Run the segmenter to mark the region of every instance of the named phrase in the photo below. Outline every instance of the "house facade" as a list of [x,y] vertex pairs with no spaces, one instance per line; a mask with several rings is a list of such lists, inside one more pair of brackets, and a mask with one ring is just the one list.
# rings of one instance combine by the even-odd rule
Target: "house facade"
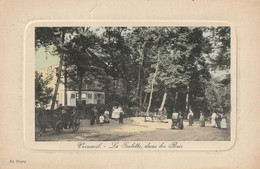
[[[92,84],[84,84],[82,85],[81,96],[81,104],[105,104],[105,92],[102,88],[98,83],[98,81],[93,81]],[[75,106],[79,104],[79,94],[78,90],[73,90],[69,88],[65,89],[65,81],[64,76],[61,76],[61,81],[59,85],[59,86],[55,103],[55,108],[66,105],[69,106]],[[44,69],[36,70],[40,73],[42,73],[44,79],[48,77],[48,76],[52,76],[53,77],[52,81],[47,86],[53,88],[53,95],[54,93],[55,86],[57,79],[57,78],[56,74],[58,69],[58,65],[54,65]],[[50,103],[46,106],[47,110],[51,108],[52,101],[50,101]]]

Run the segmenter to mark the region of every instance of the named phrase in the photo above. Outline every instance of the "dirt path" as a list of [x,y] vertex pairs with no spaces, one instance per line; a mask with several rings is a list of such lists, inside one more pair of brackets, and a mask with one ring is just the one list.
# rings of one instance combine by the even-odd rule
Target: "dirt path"
[[141,117],[135,117],[133,118],[128,118],[124,119],[124,124],[118,124],[118,121],[114,120],[110,120],[110,124],[103,124],[102,126],[98,125],[90,126],[90,120],[81,120],[81,126],[78,132],[72,134],[72,129],[64,129],[60,135],[55,134],[52,129],[48,129],[46,135],[40,137],[36,135],[36,141],[226,141],[230,140],[230,133],[226,130],[221,130],[211,127],[209,122],[206,122],[206,127],[200,127],[196,120],[193,126],[188,126],[188,122],[184,120],[184,129],[182,130],[176,129],[171,131],[171,120],[169,119],[164,123],[147,121],[149,122],[144,122],[144,119]]

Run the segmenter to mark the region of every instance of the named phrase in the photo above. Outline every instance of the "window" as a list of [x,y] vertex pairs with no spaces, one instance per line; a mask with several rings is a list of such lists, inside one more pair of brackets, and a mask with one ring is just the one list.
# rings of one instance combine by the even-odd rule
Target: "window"
[[75,98],[75,94],[71,94],[71,98]]
[[82,99],[86,100],[86,94],[84,92],[82,95]]
[[100,99],[101,98],[101,94],[98,94],[98,99]]
[[92,94],[89,93],[88,95],[88,99],[92,99]]
[[95,99],[102,99],[103,94],[95,94]]

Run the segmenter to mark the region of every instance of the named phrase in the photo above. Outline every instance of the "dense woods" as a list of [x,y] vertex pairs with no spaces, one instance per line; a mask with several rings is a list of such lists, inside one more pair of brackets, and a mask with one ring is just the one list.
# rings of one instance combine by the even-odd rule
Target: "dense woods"
[[[185,115],[191,109],[197,118],[202,111],[207,115],[214,111],[225,114],[231,111],[230,90],[230,84],[231,80],[230,71],[230,27],[100,27],[96,28],[90,27],[37,27],[35,30],[35,45],[37,50],[41,47],[45,47],[47,51],[50,46],[55,46],[55,51],[60,57],[59,67],[57,73],[57,80],[52,98],[52,108],[53,110],[56,98],[61,76],[69,77],[71,81],[65,81],[65,85],[79,91],[79,99],[81,99],[81,92],[82,84],[92,83],[95,78],[106,92],[106,105],[114,102],[118,102],[126,108],[139,108],[148,112],[166,108],[169,115],[174,111],[181,112]],[[40,76],[36,74],[36,81],[40,80]]]

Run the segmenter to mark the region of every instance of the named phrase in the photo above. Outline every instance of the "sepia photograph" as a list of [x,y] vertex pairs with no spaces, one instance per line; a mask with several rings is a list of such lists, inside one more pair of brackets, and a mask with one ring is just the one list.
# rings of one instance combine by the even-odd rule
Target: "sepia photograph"
[[35,27],[35,91],[35,142],[80,141],[231,141],[231,118],[233,113],[231,103],[231,83],[232,79],[231,72],[231,26],[114,26],[46,27]]

